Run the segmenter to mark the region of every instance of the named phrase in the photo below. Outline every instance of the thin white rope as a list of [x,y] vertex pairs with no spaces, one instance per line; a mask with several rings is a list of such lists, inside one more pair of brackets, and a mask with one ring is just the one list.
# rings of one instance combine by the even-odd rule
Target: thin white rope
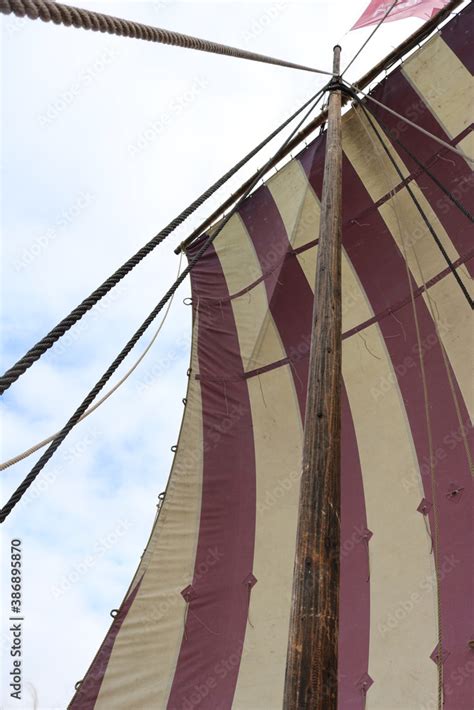
[[[165,322],[170,310],[175,294],[173,294],[168,303],[162,319],[149,343],[140,356],[118,382],[101,398],[84,413],[79,420],[78,423],[82,421],[95,411],[102,404],[129,378],[145,357],[150,350],[157,338]],[[57,436],[59,432],[57,432],[37,443],[28,449],[0,464],[0,471],[4,470],[29,456],[53,441]],[[180,274],[182,259],[182,253],[181,251],[179,260],[177,278]]]
[[346,82],[351,88],[396,117],[413,127],[445,148],[459,155],[470,164],[474,164],[474,158],[470,157],[458,148],[444,141],[410,120],[385,105],[360,89],[356,86]]

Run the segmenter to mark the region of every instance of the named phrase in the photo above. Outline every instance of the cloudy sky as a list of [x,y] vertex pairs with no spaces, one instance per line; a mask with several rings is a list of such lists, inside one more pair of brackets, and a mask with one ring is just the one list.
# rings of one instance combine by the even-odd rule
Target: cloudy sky
[[[2,233],[2,371],[8,367],[126,259],[323,84],[324,76],[1,16]],[[2,576],[6,579],[10,539],[20,538],[23,550],[24,684],[21,702],[9,698],[8,586],[3,584],[1,708],[64,709],[110,624],[109,610],[119,606],[149,534],[159,492],[164,490],[181,419],[190,347],[190,310],[182,301],[190,292],[187,281],[179,290],[157,343],[126,385],[69,436],[2,529]],[[2,461],[60,428],[176,276],[178,261],[172,248],[279,146],[277,142],[176,232],[21,378],[4,396]],[[333,44],[343,44],[343,66],[371,31],[347,32],[369,0],[217,1],[84,2],[82,6],[326,69],[331,68]],[[422,22],[412,19],[384,25],[347,76],[356,79]],[[2,472],[2,505],[39,455]],[[132,363],[150,339],[153,328],[124,364]]]

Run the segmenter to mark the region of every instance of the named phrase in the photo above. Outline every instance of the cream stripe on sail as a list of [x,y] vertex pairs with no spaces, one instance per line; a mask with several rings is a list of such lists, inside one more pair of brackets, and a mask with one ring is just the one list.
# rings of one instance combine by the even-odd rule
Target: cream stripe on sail
[[280,172],[276,174],[268,181],[267,186],[271,193],[280,213],[293,249],[297,249],[317,238],[319,231],[320,208],[319,202],[299,160],[291,160]]
[[[473,343],[472,330],[472,310],[453,275],[449,275],[429,288],[429,294],[425,293],[421,296],[425,301],[429,309],[431,301],[440,339],[444,347],[458,383],[471,414],[473,410],[472,366],[465,353],[470,352]],[[427,229],[407,192],[403,190],[380,208],[380,212],[402,254],[404,243],[409,268],[419,288],[448,267],[432,236]],[[446,250],[452,262],[456,261],[458,255],[448,236],[419,189],[413,185],[415,193]],[[461,267],[458,271],[468,291],[472,292],[472,281],[467,271]],[[422,344],[428,352],[435,343],[430,341]],[[403,229],[403,241],[399,230]]]
[[[357,166],[363,166],[363,175],[359,173],[365,188],[374,202],[378,202],[400,183],[400,178],[394,166],[386,154],[363,112],[360,108],[355,108],[345,114],[342,123],[342,140],[343,150],[357,171]],[[381,137],[404,178],[409,176],[409,171],[399,156],[375,118],[371,117],[372,123],[376,126]]]
[[[379,211],[402,255],[405,247],[409,269],[420,287],[447,268],[447,264],[407,190],[403,189],[380,206]],[[465,355],[472,345],[471,309],[454,278],[450,275],[430,288],[429,292],[434,305],[434,313],[438,323],[439,335],[461,390],[471,411],[473,406],[472,367]],[[375,138],[375,143],[371,139],[371,128],[362,112],[358,110],[346,119],[343,141],[344,151],[361,178],[374,202],[387,193],[399,182],[399,178]],[[443,226],[417,184],[413,180],[411,189],[453,263],[458,259],[459,255]],[[457,270],[468,289],[472,286],[469,274],[462,268]],[[403,174],[407,174],[407,168],[398,157],[397,162]],[[429,350],[435,343],[427,342],[425,346]],[[366,155],[374,156],[368,162]],[[372,176],[371,180],[366,179],[368,173]],[[399,230],[403,230],[403,239]],[[414,358],[418,352],[412,352]],[[428,296],[423,294],[426,301]]]
[[429,657],[436,642],[436,608],[431,581],[434,571],[430,554],[430,541],[422,517],[417,508],[423,496],[417,461],[407,418],[396,380],[378,325],[373,325],[364,331],[363,340],[355,335],[343,342],[343,375],[355,428],[362,471],[368,528],[374,533],[369,543],[370,575],[370,621],[369,674],[375,681],[367,697],[367,709],[419,708],[436,688],[437,677],[436,666]]
[[474,156],[474,131],[471,130],[466,137],[461,140],[457,145],[458,148],[463,151],[465,155]]
[[234,710],[267,710],[281,707],[285,674],[297,521],[302,442],[302,425],[290,365],[275,369],[248,380],[255,445],[257,480],[256,533],[253,571],[258,581],[252,589],[245,643],[233,706]]
[[[380,206],[379,211],[396,242],[402,255],[404,242],[409,267],[418,284],[422,283],[421,276],[416,257],[421,261],[424,277],[427,282],[447,269],[448,264],[435,241],[407,190],[402,189],[390,199]],[[428,219],[452,263],[456,262],[460,256],[434,211],[416,183],[412,182],[410,188]],[[404,240],[400,236],[400,228],[403,228]],[[464,278],[466,286],[470,283]]]
[[[292,160],[278,173],[271,178],[267,184],[281,216],[288,236],[293,249],[297,249],[318,238],[319,232],[320,210],[320,203],[313,189],[299,160]],[[317,247],[314,246],[296,255],[298,260],[312,289],[314,288],[317,253]]]
[[[236,325],[244,370],[249,371],[281,359],[286,355],[269,309],[265,284],[261,282],[240,296],[233,298],[231,302]],[[239,215],[235,214],[214,243],[215,249],[219,258],[230,295],[238,293],[262,277],[262,270],[251,239]]]
[[[282,171],[271,178],[268,185],[280,213],[291,242],[294,248],[304,245],[318,237],[319,233],[320,207],[320,202],[311,185],[303,168],[298,160],[293,160]],[[357,326],[362,322],[370,318],[372,314],[368,307],[364,310],[365,314],[363,320],[358,319],[366,303],[356,276],[349,264],[347,257],[343,248],[342,253],[342,327],[344,332]],[[317,260],[317,247],[313,247],[297,255],[298,261],[314,294],[316,264]],[[286,177],[283,181],[279,176],[286,171]],[[354,309],[355,304],[359,306],[359,310]]]
[[[296,532],[302,440],[302,428],[298,402],[290,366],[286,365],[247,379],[250,400],[256,461],[256,528],[253,572],[258,581],[251,591],[248,623],[233,705],[235,709],[267,710],[281,705],[285,670]],[[270,310],[264,283],[232,301],[240,346],[247,369],[279,361],[286,356]],[[221,239],[216,240],[216,249],[229,289],[237,293],[262,274],[250,237],[241,220],[235,219],[228,234],[225,228]],[[271,596],[271,589],[278,589],[278,593]]]
[[451,138],[458,136],[468,125],[468,121],[474,114],[474,81],[469,71],[447,44],[443,40],[440,35],[436,35],[417,52],[407,59],[402,68],[402,72]]
[[[431,689],[436,689],[436,666],[429,657],[436,642],[436,608],[432,585],[426,585],[434,570],[430,553],[430,542],[422,515],[417,510],[423,494],[418,464],[406,413],[393,368],[378,325],[373,325],[343,342],[343,373],[357,437],[363,477],[368,526],[374,534],[369,543],[371,596],[369,674],[376,680],[367,697],[367,708],[381,709],[421,707]],[[383,196],[399,179],[388,160],[381,162],[374,154],[374,148],[357,116],[347,116],[343,132],[343,149],[374,200]],[[352,320],[360,323],[367,319],[368,304],[358,297],[350,310]],[[397,659],[397,674],[393,673],[393,659]],[[352,288],[357,289],[358,281],[354,274]]]
[[[165,708],[173,678],[184,629],[186,604],[180,592],[192,582],[199,527],[203,462],[201,389],[199,381],[191,377],[187,397],[187,403],[177,452],[173,466],[165,500],[138,572],[144,574],[140,589],[116,639],[95,708],[99,710],[123,710],[153,708]],[[198,322],[196,317],[193,338],[192,368],[197,362],[197,330]]]
[[[365,187],[374,203],[387,195],[400,183],[400,179],[363,112],[358,108],[345,115],[343,138],[343,150],[363,182]],[[399,231],[399,224],[404,230],[404,242],[407,249],[408,263],[411,271],[416,277],[418,270],[413,254],[415,246],[423,261],[424,275],[427,281],[446,269],[447,263],[406,188],[404,188],[382,203],[378,209],[403,254],[403,249]],[[410,181],[410,188],[434,229],[452,262],[458,259],[459,255],[443,226],[415,181]],[[409,170],[391,147],[391,153],[404,177],[409,175]],[[388,148],[389,143],[376,119],[371,118]],[[370,221],[370,215],[366,218]]]
[[262,276],[262,270],[255,249],[239,213],[233,215],[213,244],[222,266],[229,293],[231,295],[238,293],[250,285]]

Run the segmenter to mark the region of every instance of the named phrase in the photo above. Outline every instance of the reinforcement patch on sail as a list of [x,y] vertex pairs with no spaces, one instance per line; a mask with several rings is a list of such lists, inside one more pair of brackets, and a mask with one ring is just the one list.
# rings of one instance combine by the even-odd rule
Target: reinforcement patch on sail
[[[448,261],[472,296],[474,227],[468,213],[453,203],[451,195],[472,214],[474,179],[465,160],[368,101],[376,125],[403,176],[401,180],[360,108],[350,110],[343,118],[343,342],[341,574],[338,690],[340,710],[437,708],[439,664],[443,672],[444,710],[471,710],[474,695],[473,606],[474,592],[472,456],[469,422],[473,407],[471,310]],[[193,343],[187,400],[178,446],[165,497],[137,573],[101,649],[69,706],[75,710],[194,710],[275,710],[282,705],[293,573],[306,390],[325,141],[324,133],[245,201],[192,272]],[[472,70],[473,8],[471,4],[373,90],[374,98],[472,156],[473,77]],[[409,193],[410,188],[437,235],[437,243]]]

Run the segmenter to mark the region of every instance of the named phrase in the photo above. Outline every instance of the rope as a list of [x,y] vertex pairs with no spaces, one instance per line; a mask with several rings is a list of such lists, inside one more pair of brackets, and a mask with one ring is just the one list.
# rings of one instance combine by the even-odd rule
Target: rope
[[[129,378],[145,357],[150,350],[157,338],[165,322],[170,310],[174,298],[174,294],[168,302],[166,310],[160,323],[148,345],[137,360],[118,382],[101,398],[82,415],[78,421],[80,423],[96,410],[103,403]],[[57,437],[60,432],[58,431],[34,445],[28,449],[0,464],[0,471],[5,469],[25,459],[51,442]],[[180,255],[177,278],[180,274],[182,259],[182,255]]]
[[40,340],[20,359],[0,377],[0,396],[58,340],[135,267],[212,195],[221,187],[242,167],[274,138],[318,96],[319,91],[305,103],[267,137],[203,193],[153,238],[123,264],[94,291],[53,328],[49,333]]
[[[466,287],[449,257],[443,245],[429,219],[417,199],[408,182],[405,187],[430,233],[438,247],[460,288],[471,308],[473,307],[473,302]],[[403,184],[404,178],[402,173],[396,162],[385,144],[377,128],[372,120],[371,115],[354,92],[352,92],[355,99],[363,111],[372,129],[377,136]]]
[[61,24],[69,27],[73,27],[169,45],[216,54],[223,55],[321,74],[331,75],[332,73],[241,49],[216,43],[203,39],[179,33],[92,11],[47,0],[0,0],[0,12],[7,15],[12,13],[21,18],[40,19],[44,22],[52,22],[57,25]]
[[357,87],[347,82],[345,83],[354,91],[361,93],[366,98],[412,127],[416,129],[425,135],[441,145],[445,148],[455,153],[460,156],[469,163],[474,164],[474,158],[472,158],[467,155],[461,150],[441,139],[392,109],[382,103],[369,94],[366,93]]
[[[258,183],[267,170],[273,158],[270,158],[261,170],[255,180],[213,233],[209,235],[195,255],[189,262],[187,266],[145,320],[76,410],[67,423],[54,439],[40,458],[0,511],[0,523],[4,521],[19,501],[61,444],[89,407],[110,378],[175,292],[205,252],[239,208],[243,201]],[[314,102],[296,127],[285,141],[283,147],[288,144],[317,104],[326,87],[323,87],[319,92]]]
[[[435,563],[437,606],[437,620],[438,654],[436,659],[438,675],[438,710],[443,710],[443,674],[442,649],[441,600],[439,558],[439,521],[436,485],[432,452],[433,448],[430,408],[421,336],[412,281],[409,268],[404,234],[399,217],[399,213],[394,203],[392,207],[396,218],[403,252],[415,326],[419,354],[425,413],[428,437],[428,445],[430,464],[430,476],[432,491],[434,530],[434,537],[433,546]],[[361,106],[368,121],[376,135],[380,145],[375,143],[365,123],[361,121],[364,128],[377,154],[381,159],[380,144],[388,155],[393,166],[398,169],[396,162],[387,148],[375,126],[371,121],[361,102]],[[382,172],[386,180],[386,173],[382,164]],[[394,197],[398,200],[399,194],[395,192]],[[425,291],[428,296],[428,291],[425,284]],[[357,111],[356,116],[361,120]],[[424,274],[420,271],[422,279]],[[441,344],[437,330],[438,339]],[[415,253],[418,265],[418,260]]]
[[377,31],[397,4],[399,0],[394,0],[394,1],[376,26],[357,52],[341,74],[341,79],[347,71],[361,53],[366,46]]

